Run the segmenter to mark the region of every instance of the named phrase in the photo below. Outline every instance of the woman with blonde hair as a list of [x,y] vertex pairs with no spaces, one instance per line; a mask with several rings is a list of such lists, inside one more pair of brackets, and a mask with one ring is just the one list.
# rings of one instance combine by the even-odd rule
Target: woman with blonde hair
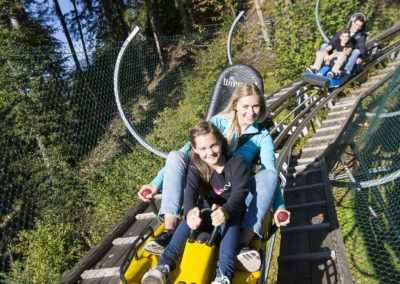
[[[250,177],[247,185],[250,191],[246,199],[247,210],[242,223],[241,244],[241,250],[238,256],[239,268],[246,271],[257,271],[261,264],[259,253],[246,247],[255,235],[261,236],[265,217],[272,204],[275,210],[274,219],[278,227],[287,225],[290,221],[290,217],[284,222],[279,222],[277,216],[280,211],[285,210],[281,192],[277,182],[278,175],[275,165],[275,154],[273,141],[267,129],[261,126],[260,122],[264,121],[267,114],[264,98],[256,85],[251,83],[245,83],[239,85],[235,90],[227,106],[222,112],[211,118],[210,122],[216,126],[227,139],[229,148],[233,155],[238,155],[244,158],[248,172],[251,172],[254,158],[259,154],[261,163],[261,170],[256,174]],[[159,214],[164,216],[166,230],[153,241],[146,246],[145,250],[152,253],[161,254],[171,238],[180,218],[184,188],[186,184],[186,174],[189,161],[190,141],[178,151],[171,152],[168,156],[165,166],[151,183],[142,187],[139,192],[139,197],[146,202],[162,188],[163,196]],[[149,187],[152,192],[143,198],[140,193]]]

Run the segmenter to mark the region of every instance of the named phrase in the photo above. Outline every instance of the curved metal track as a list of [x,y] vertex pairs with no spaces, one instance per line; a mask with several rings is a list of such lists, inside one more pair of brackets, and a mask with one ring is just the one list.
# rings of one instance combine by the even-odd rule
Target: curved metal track
[[316,23],[319,31],[325,42],[327,43],[329,42],[329,38],[328,38],[323,30],[323,29],[320,22],[319,11],[319,0],[317,0],[316,3],[315,13],[316,17]]
[[125,125],[129,131],[140,144],[148,150],[153,153],[163,158],[167,158],[167,153],[165,153],[153,146],[148,143],[132,126],[126,116],[123,110],[120,100],[119,76],[120,74],[120,66],[126,50],[130,43],[134,38],[140,29],[136,26],[125,41],[122,46],[120,50],[117,58],[115,67],[114,72],[114,77],[113,81],[114,89],[115,100],[117,105],[118,111]]
[[233,22],[231,26],[228,34],[227,49],[228,60],[230,65],[232,65],[233,64],[231,54],[231,42],[232,36],[234,29],[235,28],[237,23],[243,15],[244,15],[245,11],[240,11],[238,15]]
[[[289,166],[295,162],[291,158],[292,147],[298,140],[308,132],[312,122],[324,130],[322,123],[318,121],[317,114],[323,108],[334,101],[337,96],[348,84],[365,76],[371,68],[392,54],[398,52],[398,43],[379,51],[373,48],[379,45],[380,40],[388,37],[393,32],[398,34],[399,26],[391,29],[368,42],[370,58],[363,72],[350,80],[346,84],[330,93],[325,93],[318,91],[316,95],[313,87],[301,81],[297,81],[267,97],[267,103],[273,114],[275,125],[271,132],[275,138],[274,142],[277,148],[282,149],[277,161],[277,168],[281,170],[281,177],[290,189],[288,192],[295,192],[297,187],[293,183],[302,184],[293,180],[300,172],[309,176],[306,180],[311,180],[310,176],[321,176],[313,178],[321,179],[322,166],[326,170],[325,163],[313,164],[316,157],[309,156],[299,160],[302,164]],[[332,257],[329,252],[322,252],[314,249],[313,252],[296,254],[281,250],[282,267],[289,267],[298,261],[309,261],[309,257],[330,262]],[[316,209],[308,209],[309,216],[303,216],[303,227],[296,226],[296,222],[291,224],[298,228],[281,229],[281,232],[289,232],[289,243],[297,241],[293,232],[297,230],[300,235],[304,236],[308,230],[323,231],[335,227],[328,223],[317,226],[310,226],[309,222]],[[319,145],[324,140],[316,137],[318,143],[307,149],[307,153],[319,156],[331,141],[325,141],[324,145]],[[280,274],[280,283],[287,283],[295,280],[286,278],[281,275],[295,275],[292,271],[282,268]],[[317,207],[329,200],[325,199],[313,204],[296,204],[292,209],[301,211],[300,208],[309,206]],[[324,185],[319,182],[310,186],[322,186],[321,190],[327,191],[321,195],[329,197],[329,182],[326,176]],[[332,248],[334,243],[330,235],[336,240],[341,238],[336,234],[322,234],[326,243],[330,239]],[[331,219],[334,225],[337,221],[333,212],[325,212],[325,221]],[[280,114],[290,106],[292,111],[284,115]],[[310,269],[309,264],[305,264],[303,274]],[[304,243],[311,243],[314,241],[304,239]],[[300,187],[300,191],[309,186],[303,183],[304,188]],[[380,85],[379,80],[375,82],[375,86]],[[333,132],[328,137],[330,139],[334,137]],[[349,274],[348,270],[342,268],[341,271],[345,271]],[[342,251],[342,259],[346,257]],[[303,195],[296,192],[296,196]],[[304,180],[300,174],[299,179]],[[307,197],[313,199],[320,197]],[[341,248],[340,244],[335,246]],[[303,196],[311,195],[308,193]],[[329,278],[328,282],[333,280]]]
[[[400,57],[391,63],[384,69],[379,71],[359,88],[342,98],[338,99],[338,94],[342,92],[345,86],[339,88],[322,98],[314,99],[315,104],[310,103],[305,115],[301,113],[293,120],[298,120],[298,124],[291,120],[291,135],[285,135],[285,139],[276,139],[276,145],[283,145],[277,161],[277,168],[281,171],[280,175],[284,184],[284,196],[287,209],[292,212],[292,221],[287,228],[281,228],[281,247],[279,257],[278,283],[292,283],[308,279],[313,283],[337,283],[339,278],[342,283],[352,283],[352,276],[348,265],[334,205],[331,185],[328,174],[332,161],[336,160],[339,147],[337,143],[350,122],[362,98],[371,93],[389,79],[400,65]],[[355,80],[364,76],[374,66],[383,62],[392,54],[398,54],[400,50],[400,42],[386,48],[374,61],[369,63],[363,72],[351,80]],[[308,135],[310,131],[316,133],[306,141],[300,152],[293,157],[292,148],[302,136]],[[323,111],[329,111],[325,119],[318,121],[317,116]],[[392,179],[396,176],[396,172],[385,178]],[[291,246],[294,242],[297,246]]]

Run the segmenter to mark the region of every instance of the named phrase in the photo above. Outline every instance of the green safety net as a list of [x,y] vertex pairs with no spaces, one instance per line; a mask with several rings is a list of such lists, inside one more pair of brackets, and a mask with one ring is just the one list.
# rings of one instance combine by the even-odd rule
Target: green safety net
[[341,231],[346,248],[347,260],[350,266],[354,283],[400,283],[400,277],[400,175],[400,69],[398,69],[391,79],[363,99],[351,123],[345,132],[340,142],[340,146],[343,150],[331,175],[332,179],[341,184],[341,188],[334,188],[336,206]]
[[[68,270],[121,219],[136,202],[136,189],[151,179],[163,161],[144,150],[126,129],[116,108],[113,80],[115,64],[122,42],[114,45],[100,46],[88,56],[90,64],[85,66],[83,53],[77,54],[81,59],[81,71],[74,67],[71,55],[44,48],[29,48],[25,46],[3,46],[0,51],[0,58],[2,62],[0,83],[3,87],[0,91],[0,282],[6,279],[47,283],[58,280],[63,272]],[[175,111],[184,98],[184,82],[195,69],[194,55],[207,49],[211,41],[219,36],[218,29],[213,28],[197,33],[161,37],[159,42],[161,55],[153,38],[137,35],[127,49],[121,63],[119,99],[129,123],[148,142],[166,152],[178,146],[171,139],[162,145],[162,139],[151,134],[165,128],[160,117],[162,113]],[[190,125],[184,126],[196,113],[191,108],[185,116],[188,121],[181,120],[185,130],[175,135],[174,140],[185,141]],[[35,279],[31,277],[41,269],[45,275]]]

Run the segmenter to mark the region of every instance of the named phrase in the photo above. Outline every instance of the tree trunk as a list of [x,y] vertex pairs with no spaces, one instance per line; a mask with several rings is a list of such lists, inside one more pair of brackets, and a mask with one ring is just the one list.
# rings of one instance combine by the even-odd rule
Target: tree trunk
[[158,25],[159,21],[158,22],[157,8],[156,4],[154,0],[151,0],[149,4],[150,5],[149,7],[150,23],[153,31],[153,35],[155,42],[160,62],[162,69],[164,69],[165,65],[163,59],[161,47],[159,39],[159,29]]
[[75,15],[78,27],[78,29],[79,33],[83,48],[86,62],[87,66],[89,66],[89,60],[88,56],[85,42],[84,38],[80,21],[79,16],[77,9],[76,2],[75,0],[71,0],[72,4],[73,4],[74,10]]
[[114,0],[114,2],[116,6],[121,24],[125,34],[128,36],[130,32],[130,29],[126,21],[125,22],[124,14],[126,10],[126,6],[122,0]]
[[259,0],[254,0],[256,10],[260,25],[261,25],[262,34],[267,46],[270,46],[270,36],[267,29],[261,8],[261,6]]
[[58,2],[58,0],[53,0],[55,7],[56,13],[60,21],[65,35],[71,52],[77,69],[80,70],[81,70],[78,58],[77,57],[76,52],[73,45],[65,20]]
[[178,8],[180,16],[181,16],[182,21],[184,28],[185,33],[188,33],[190,31],[188,21],[187,16],[185,11],[181,0],[176,0],[176,4]]
[[35,135],[35,139],[41,154],[43,161],[45,164],[48,171],[52,170],[51,169],[50,165],[49,158],[46,153],[47,151],[45,146],[43,145],[41,137],[40,137],[39,134]]
[[16,16],[13,14],[11,14],[10,17],[11,24],[14,30],[15,29],[19,29],[20,27],[20,23]]
[[104,14],[109,25],[111,31],[111,35],[115,42],[117,39],[117,35],[112,19],[112,13],[109,1],[107,0],[101,0],[102,6],[103,6]]
[[231,11],[231,15],[234,19],[236,16],[236,12],[233,5],[231,4],[229,4],[229,6]]
[[[47,169],[50,170],[50,167],[49,158],[46,152],[48,152],[43,144],[39,134],[35,134],[35,139],[37,144],[44,163],[45,164]],[[12,29],[16,30],[20,29],[21,25],[21,21],[20,18],[22,18],[23,19],[25,15],[19,12],[15,13],[16,12],[10,12],[10,19],[12,27]],[[20,95],[26,98],[31,101],[33,101],[32,100],[28,93],[22,89],[18,87],[17,88],[17,89]],[[10,63],[9,65],[10,69],[13,74],[11,75],[17,74],[16,70],[14,68]]]

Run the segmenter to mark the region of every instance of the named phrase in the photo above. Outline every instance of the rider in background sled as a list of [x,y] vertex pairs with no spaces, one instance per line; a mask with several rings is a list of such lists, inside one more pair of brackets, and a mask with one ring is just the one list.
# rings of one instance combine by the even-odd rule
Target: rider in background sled
[[[352,52],[350,56],[348,57],[347,62],[343,69],[344,69],[343,80],[346,81],[351,75],[354,68],[356,72],[361,71],[363,58],[365,58],[366,52],[366,40],[367,36],[366,29],[366,17],[362,12],[357,12],[352,15],[348,22],[346,28],[350,30],[351,41],[354,47]],[[334,40],[340,38],[340,31],[331,39]],[[323,51],[329,44],[325,43],[321,46],[320,51]]]
[[353,44],[350,40],[350,29],[345,29],[339,32],[339,37],[331,40],[326,47],[322,51],[318,51],[314,64],[307,68],[307,71],[313,73],[317,73],[321,68],[323,64],[332,66],[332,70],[327,73],[327,76],[333,78],[339,76],[341,72],[340,70],[346,61],[347,58],[351,53],[353,49]]

